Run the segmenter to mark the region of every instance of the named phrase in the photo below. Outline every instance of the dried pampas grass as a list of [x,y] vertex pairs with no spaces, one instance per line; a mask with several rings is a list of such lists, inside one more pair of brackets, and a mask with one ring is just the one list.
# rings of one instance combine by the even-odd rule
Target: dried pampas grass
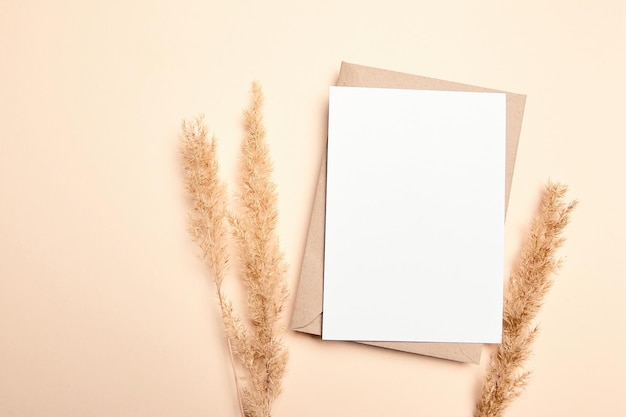
[[[289,354],[283,344],[281,318],[287,297],[286,268],[276,233],[278,215],[276,187],[271,179],[272,167],[266,142],[262,116],[263,96],[259,84],[253,83],[250,106],[244,112],[246,135],[242,144],[240,167],[241,190],[236,196],[238,211],[228,209],[226,187],[219,177],[215,138],[208,139],[204,119],[198,118],[182,123],[181,146],[186,188],[193,204],[189,219],[189,233],[200,249],[200,257],[208,267],[216,285],[217,297],[231,354],[242,414],[248,417],[270,417],[274,400],[279,396]],[[513,400],[521,394],[531,373],[522,368],[529,357],[537,331],[534,321],[546,295],[552,285],[551,275],[559,269],[560,262],[554,255],[564,241],[562,234],[577,203],[564,203],[566,186],[548,182],[538,213],[531,223],[529,233],[511,275],[504,298],[502,343],[497,347],[488,365],[481,394],[474,413],[474,417],[500,417]],[[234,237],[241,264],[240,277],[246,292],[247,317],[244,321],[235,311],[233,305],[224,292],[222,282],[229,272],[228,237]],[[246,370],[245,384],[241,388],[233,357],[237,358]]]
[[562,232],[569,222],[571,213],[578,202],[564,203],[564,197],[567,187],[554,183],[547,184],[537,216],[533,219],[528,236],[522,247],[519,259],[514,266],[504,297],[503,326],[502,343],[498,346],[489,363],[482,390],[474,415],[476,417],[500,417],[510,403],[520,395],[528,380],[530,372],[522,369],[531,352],[531,348],[538,329],[533,322],[553,281],[551,275],[559,269],[560,262],[555,256],[555,252],[563,244]]
[[[276,234],[278,214],[276,189],[271,179],[272,167],[266,142],[262,116],[263,95],[259,84],[253,83],[250,107],[244,112],[246,135],[242,145],[240,174],[242,190],[237,196],[240,210],[236,213],[228,211],[225,185],[219,180],[215,138],[207,140],[206,127],[201,117],[182,124],[181,147],[187,190],[193,202],[188,231],[201,250],[200,256],[211,272],[216,285],[218,300],[230,349],[248,372],[247,384],[240,390],[236,370],[235,377],[243,413],[248,417],[270,417],[273,403],[279,394],[288,359],[288,350],[283,346],[281,317],[287,297],[286,268]],[[248,320],[244,322],[235,312],[232,304],[223,292],[222,281],[227,274],[229,261],[227,250],[229,229],[236,242],[242,267],[241,276],[246,292]]]

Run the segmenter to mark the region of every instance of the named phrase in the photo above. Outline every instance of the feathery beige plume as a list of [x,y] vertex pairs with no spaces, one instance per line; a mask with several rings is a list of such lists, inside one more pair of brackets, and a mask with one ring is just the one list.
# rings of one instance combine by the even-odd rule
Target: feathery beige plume
[[[226,188],[219,178],[215,139],[208,142],[205,124],[201,117],[182,124],[181,144],[187,190],[193,201],[193,210],[190,214],[189,232],[201,250],[201,258],[207,264],[214,278],[225,331],[231,351],[241,362],[249,374],[246,386],[239,390],[239,379],[234,368],[238,394],[243,412],[247,417],[269,417],[274,400],[279,394],[288,359],[288,353],[282,342],[283,326],[280,319],[287,299],[286,268],[276,233],[278,215],[276,189],[271,179],[272,167],[266,142],[261,110],[263,98],[260,86],[254,82],[249,108],[244,112],[246,135],[242,145],[241,166],[240,171],[242,190],[237,197],[240,208],[237,213],[230,212],[227,206]],[[235,313],[232,304],[223,293],[222,282],[228,270],[227,242],[229,225],[236,242],[241,262],[241,277],[245,288],[248,319],[245,324]]]
[[[193,202],[193,209],[189,215],[188,230],[193,240],[200,248],[200,257],[210,270],[216,285],[216,291],[224,325],[224,329],[228,339],[232,366],[241,410],[243,416],[243,408],[239,392],[239,380],[232,355],[232,340],[247,340],[247,332],[239,317],[234,313],[232,304],[222,291],[222,282],[228,270],[227,240],[228,236],[226,186],[219,178],[219,165],[217,160],[216,141],[214,137],[208,142],[206,126],[202,117],[198,116],[194,119],[182,122],[182,133],[180,137],[186,189]],[[239,342],[239,347],[248,345]]]
[[562,232],[569,222],[571,213],[577,204],[576,200],[567,204],[562,200],[568,188],[560,184],[548,183],[542,199],[539,211],[531,223],[529,234],[522,247],[519,259],[514,266],[504,297],[502,343],[498,346],[489,363],[482,390],[474,415],[476,417],[499,417],[513,400],[522,393],[531,372],[523,370],[523,365],[530,356],[532,344],[537,334],[538,329],[533,323],[546,295],[553,283],[551,275],[559,269],[561,261],[555,258],[555,252],[563,243]]
[[255,416],[269,416],[273,402],[281,390],[281,381],[285,372],[288,356],[280,335],[284,331],[281,320],[287,296],[287,288],[285,278],[286,267],[276,234],[278,214],[276,189],[271,179],[272,167],[266,142],[261,110],[263,103],[263,96],[259,83],[253,83],[251,102],[244,114],[246,133],[242,146],[241,161],[241,191],[237,197],[240,208],[238,215],[231,215],[231,222],[238,247],[242,268],[242,278],[246,288],[248,312],[252,325],[252,357],[246,358],[245,364],[249,369],[251,377],[251,387],[244,388],[243,399],[246,415]]

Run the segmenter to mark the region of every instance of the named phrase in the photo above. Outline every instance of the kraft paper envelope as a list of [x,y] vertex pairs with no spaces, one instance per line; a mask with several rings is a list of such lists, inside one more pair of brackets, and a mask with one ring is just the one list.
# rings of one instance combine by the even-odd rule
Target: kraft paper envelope
[[[326,159],[324,156],[322,163],[314,202],[291,326],[293,330],[320,336],[322,332],[323,287],[325,215],[326,169]],[[501,91],[441,80],[363,66],[342,62],[337,85],[342,86],[460,91],[497,92]],[[370,345],[462,362],[479,363],[482,348],[482,344],[460,343],[378,342],[364,342]],[[506,92],[506,159],[505,182],[505,210],[508,203],[526,97],[522,95]]]

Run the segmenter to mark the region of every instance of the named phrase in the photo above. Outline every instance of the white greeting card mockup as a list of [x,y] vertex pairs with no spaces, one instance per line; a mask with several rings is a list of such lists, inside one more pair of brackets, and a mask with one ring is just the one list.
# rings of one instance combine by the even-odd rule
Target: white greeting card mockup
[[347,87],[331,87],[329,106],[323,320],[322,338],[329,340],[498,343],[501,339],[503,268],[505,137],[506,111],[505,94]]

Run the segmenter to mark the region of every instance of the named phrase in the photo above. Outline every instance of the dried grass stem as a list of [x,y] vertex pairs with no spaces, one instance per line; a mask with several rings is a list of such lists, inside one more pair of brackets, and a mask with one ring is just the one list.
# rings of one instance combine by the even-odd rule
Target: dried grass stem
[[[270,417],[273,403],[280,392],[289,354],[283,344],[281,317],[287,297],[286,268],[276,233],[278,215],[276,187],[271,179],[272,167],[266,142],[262,114],[263,96],[259,84],[253,83],[250,106],[244,112],[246,135],[242,144],[240,173],[242,190],[236,197],[239,209],[236,213],[227,208],[226,187],[219,179],[215,138],[208,142],[205,124],[201,117],[182,124],[181,146],[187,191],[193,202],[188,231],[201,250],[200,256],[211,272],[216,285],[217,296],[231,352],[238,358],[248,373],[247,384],[241,388],[241,402],[244,414],[249,417]],[[228,238],[231,234],[237,245],[241,266],[240,276],[246,291],[247,321],[243,321],[235,312],[232,304],[221,288],[228,271],[229,260],[227,250]],[[236,383],[239,388],[239,378],[235,375]]]
[[522,393],[531,372],[523,370],[523,366],[531,354],[532,345],[536,337],[538,329],[533,323],[547,293],[551,288],[553,281],[551,277],[560,267],[560,261],[555,256],[556,250],[565,242],[562,233],[569,222],[571,213],[578,202],[564,203],[564,198],[567,188],[561,184],[548,183],[544,192],[538,213],[531,223],[529,234],[522,247],[519,259],[514,266],[504,297],[503,326],[502,342],[490,359],[481,394],[474,413],[474,417],[500,417],[508,405]]

